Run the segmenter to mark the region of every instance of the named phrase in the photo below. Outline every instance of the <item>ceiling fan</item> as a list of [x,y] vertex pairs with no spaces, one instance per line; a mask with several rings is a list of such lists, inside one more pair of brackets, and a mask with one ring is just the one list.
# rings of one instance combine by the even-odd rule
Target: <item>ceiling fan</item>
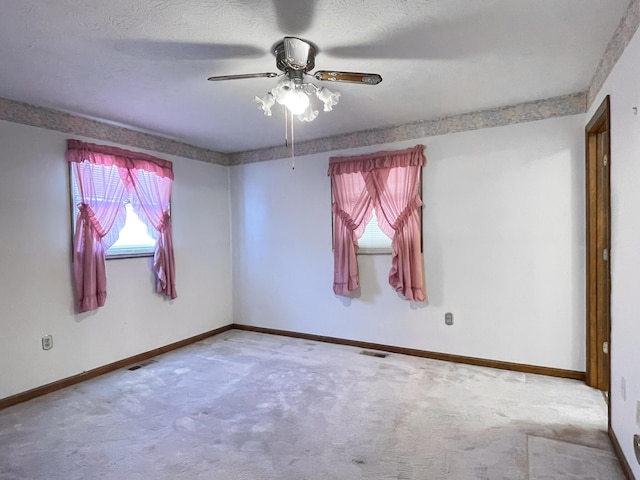
[[310,42],[296,37],[284,37],[284,39],[276,44],[272,50],[276,58],[276,67],[284,73],[277,74],[273,72],[231,75],[213,76],[208,78],[209,81],[219,81],[267,77],[265,78],[283,77],[274,88],[263,97],[254,98],[266,115],[271,116],[271,108],[276,102],[284,106],[301,121],[311,121],[319,114],[311,105],[309,97],[314,94],[323,102],[325,111],[330,111],[337,102],[340,96],[340,92],[333,92],[323,87],[318,87],[314,84],[305,80],[305,76],[321,81],[354,83],[369,85],[378,85],[382,80],[381,74],[320,70],[312,74],[308,73],[315,68],[315,57],[318,49]]

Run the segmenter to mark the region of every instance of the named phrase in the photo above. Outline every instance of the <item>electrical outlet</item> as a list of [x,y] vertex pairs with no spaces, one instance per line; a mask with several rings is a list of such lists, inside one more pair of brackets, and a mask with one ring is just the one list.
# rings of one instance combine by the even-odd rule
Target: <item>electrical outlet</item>
[[42,346],[43,350],[48,350],[52,349],[53,345],[53,339],[51,335],[46,335],[42,337]]
[[448,325],[453,325],[453,314],[450,312],[446,313],[445,314],[445,324]]
[[626,379],[623,375],[621,378],[620,386],[621,384],[621,396],[624,402],[625,400],[626,402]]
[[640,401],[637,401],[636,416],[636,422],[639,429],[640,427]]

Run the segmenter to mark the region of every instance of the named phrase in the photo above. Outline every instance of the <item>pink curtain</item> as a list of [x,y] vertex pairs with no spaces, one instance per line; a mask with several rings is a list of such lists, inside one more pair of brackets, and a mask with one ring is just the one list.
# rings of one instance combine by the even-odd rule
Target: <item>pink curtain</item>
[[421,250],[419,208],[423,205],[419,195],[420,166],[410,166],[376,170],[373,176],[376,194],[376,210],[378,214],[378,224],[385,233],[392,238],[392,264],[389,276],[389,284],[407,299],[413,301],[426,301],[426,295],[423,279],[423,264]]
[[103,166],[85,162],[72,164],[82,200],[77,206],[78,210],[74,243],[73,263],[75,296],[78,312],[84,312],[94,310],[104,305],[106,298],[105,252],[117,240],[119,232],[125,222],[126,213],[123,201],[125,189],[117,166]]
[[332,189],[334,201],[332,207],[335,216],[334,229],[334,278],[333,289],[336,294],[345,296],[359,287],[359,281],[357,261],[357,239],[363,234],[367,223],[372,219],[373,201],[366,188],[366,179],[364,173],[358,172],[332,176]]
[[[336,215],[334,262],[334,292],[344,296],[357,287],[360,283],[347,283],[345,288],[336,290],[336,282],[348,278],[355,270],[357,279],[357,241],[371,217],[370,210],[374,205],[378,214],[378,222],[381,229],[392,238],[392,264],[389,276],[389,284],[409,301],[425,301],[427,297],[425,292],[422,255],[420,247],[420,228],[419,209],[422,205],[419,193],[420,172],[426,161],[423,144],[412,148],[399,151],[383,152],[352,157],[331,157],[329,164],[329,174],[332,178],[333,185],[342,182],[341,178],[361,175],[361,182],[358,186],[362,195],[368,197],[368,201],[362,200],[363,204],[369,205],[368,217],[364,216],[362,229],[352,229],[355,238],[350,239],[344,229],[338,228],[338,215]],[[346,250],[350,240],[354,245],[353,252]],[[345,256],[349,259],[348,263],[344,260]],[[337,191],[334,187],[334,199]],[[334,213],[337,206],[334,202]]]
[[156,291],[174,299],[178,296],[175,287],[175,264],[173,252],[172,231],[169,209],[172,179],[158,176],[145,170],[134,169],[129,172],[135,194],[131,198],[131,204],[138,217],[147,225],[147,229],[152,238],[157,240],[154,257],[154,271],[156,275]]
[[80,312],[92,310],[104,305],[106,294],[105,252],[115,242],[126,219],[125,202],[129,200],[140,218],[147,226],[150,233],[157,241],[154,262],[154,270],[157,276],[157,291],[176,299],[175,280],[175,267],[169,206],[171,187],[174,176],[171,162],[141,153],[72,140],[67,140],[67,160],[73,164],[83,200],[80,204],[74,239],[74,279],[77,304]]

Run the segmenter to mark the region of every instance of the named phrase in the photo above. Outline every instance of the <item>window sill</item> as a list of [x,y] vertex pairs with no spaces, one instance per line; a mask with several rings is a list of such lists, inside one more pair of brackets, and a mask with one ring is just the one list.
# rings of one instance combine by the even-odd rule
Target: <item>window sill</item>
[[380,249],[362,248],[358,250],[357,255],[392,255],[393,252],[392,249],[386,249],[388,248]]
[[150,257],[154,256],[154,250],[144,250],[124,249],[119,251],[107,253],[106,256],[106,260],[119,259],[127,258]]

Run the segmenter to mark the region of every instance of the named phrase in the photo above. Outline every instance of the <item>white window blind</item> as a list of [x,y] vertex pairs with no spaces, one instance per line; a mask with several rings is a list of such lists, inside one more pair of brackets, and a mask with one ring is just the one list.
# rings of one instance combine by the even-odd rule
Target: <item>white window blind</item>
[[392,239],[387,236],[378,226],[376,212],[374,208],[372,218],[366,227],[363,235],[358,240],[359,254],[392,254]]

